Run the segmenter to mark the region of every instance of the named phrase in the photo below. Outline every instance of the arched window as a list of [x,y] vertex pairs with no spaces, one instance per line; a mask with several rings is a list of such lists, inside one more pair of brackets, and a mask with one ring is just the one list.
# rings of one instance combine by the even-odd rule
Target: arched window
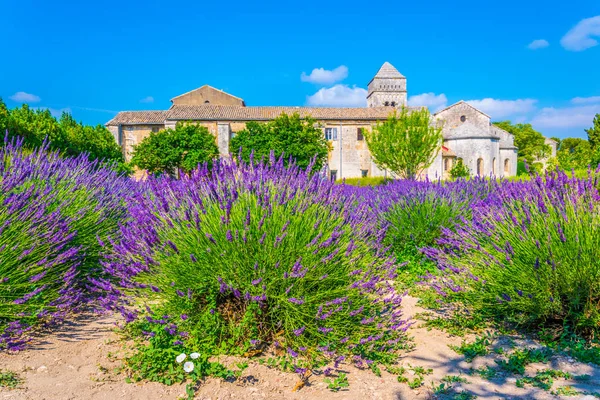
[[444,171],[448,171],[449,169],[449,160],[450,159],[446,158],[444,160]]
[[510,171],[510,162],[508,158],[504,160],[504,171],[507,175]]
[[478,176],[482,176],[484,172],[483,171],[483,159],[481,158],[480,157],[477,161],[477,172]]
[[492,174],[495,176],[497,173],[497,168],[496,163],[497,165],[496,158],[493,158],[492,167]]
[[211,102],[209,100],[204,100],[206,101],[203,103],[208,104]]

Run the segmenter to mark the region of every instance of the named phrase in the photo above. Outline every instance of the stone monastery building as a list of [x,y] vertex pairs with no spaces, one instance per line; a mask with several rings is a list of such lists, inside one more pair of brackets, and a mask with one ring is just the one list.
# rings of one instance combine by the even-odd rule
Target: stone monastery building
[[[284,113],[311,117],[319,121],[326,139],[332,143],[328,164],[329,173],[336,179],[372,176],[382,176],[387,173],[381,170],[373,163],[363,134],[379,121],[383,121],[397,108],[407,105],[407,91],[406,78],[386,61],[368,85],[367,107],[352,108],[256,106],[246,106],[244,100],[206,85],[173,98],[171,107],[164,111],[128,111],[120,112],[106,124],[123,150],[127,160],[131,158],[134,146],[138,144],[150,133],[166,128],[174,128],[177,121],[193,121],[207,127],[215,137],[222,157],[228,155],[230,139],[250,121],[268,121]],[[443,141],[442,148],[431,166],[420,175],[434,179],[447,177],[457,158],[461,158],[473,175],[516,176],[517,160],[517,149],[511,134],[493,125],[489,115],[461,101],[434,114],[433,118],[443,124]]]

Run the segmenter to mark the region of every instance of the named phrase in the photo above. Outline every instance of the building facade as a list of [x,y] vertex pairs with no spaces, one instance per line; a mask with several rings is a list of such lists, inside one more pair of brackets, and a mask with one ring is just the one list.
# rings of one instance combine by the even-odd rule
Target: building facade
[[[164,111],[130,111],[120,112],[106,124],[123,150],[127,161],[131,158],[134,147],[152,132],[167,128],[174,128],[178,121],[192,121],[207,127],[214,136],[222,156],[228,156],[230,139],[250,121],[270,121],[283,113],[290,114],[297,113],[302,117],[310,116],[318,121],[325,137],[331,144],[327,165],[330,175],[336,179],[389,175],[373,162],[363,134],[380,121],[384,120],[398,108],[407,106],[407,91],[406,78],[386,61],[368,85],[367,107],[346,108],[322,107],[248,107],[242,99],[206,85],[173,98],[171,107]],[[517,160],[517,151],[511,134],[493,125],[489,116],[465,102],[461,101],[440,111],[433,115],[435,122],[442,125],[443,143],[431,166],[420,175],[431,179],[446,178],[457,159],[461,158],[473,175],[490,176],[511,176],[516,174]]]

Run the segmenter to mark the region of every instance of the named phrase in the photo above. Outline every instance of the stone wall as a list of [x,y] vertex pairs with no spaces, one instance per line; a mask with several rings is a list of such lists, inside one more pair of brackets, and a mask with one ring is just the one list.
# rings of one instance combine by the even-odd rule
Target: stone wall
[[217,105],[244,106],[243,100],[222,91],[213,88],[209,86],[204,86],[200,88],[171,99],[174,105],[204,105],[206,104]]

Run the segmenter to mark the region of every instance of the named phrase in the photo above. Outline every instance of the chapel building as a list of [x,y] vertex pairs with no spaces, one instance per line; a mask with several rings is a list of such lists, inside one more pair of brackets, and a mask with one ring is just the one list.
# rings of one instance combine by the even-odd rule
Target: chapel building
[[[221,156],[228,156],[230,139],[250,121],[270,121],[283,113],[290,114],[297,113],[302,117],[310,116],[318,121],[325,137],[331,144],[327,165],[328,173],[335,179],[390,175],[376,166],[372,159],[363,134],[378,122],[386,119],[396,109],[407,105],[407,90],[406,77],[386,61],[368,84],[367,107],[344,108],[326,107],[247,106],[243,99],[206,85],[173,98],[171,108],[163,111],[128,111],[120,112],[106,124],[123,150],[126,159],[130,160],[134,147],[152,132],[167,128],[174,128],[178,121],[191,121],[206,126],[215,137]],[[447,178],[457,158],[461,158],[473,175],[488,176],[516,176],[517,160],[517,149],[514,145],[513,135],[493,125],[490,116],[463,101],[461,101],[434,114],[432,118],[443,126],[443,140],[440,150],[431,166],[419,176],[430,179]]]

